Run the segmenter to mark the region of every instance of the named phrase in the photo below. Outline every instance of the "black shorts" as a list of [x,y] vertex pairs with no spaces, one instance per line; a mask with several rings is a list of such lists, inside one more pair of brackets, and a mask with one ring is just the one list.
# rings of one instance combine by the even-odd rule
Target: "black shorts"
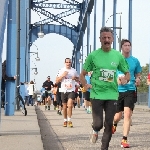
[[69,98],[72,98],[70,99],[75,100],[75,92],[65,92],[67,93],[62,92],[61,95],[62,103],[67,103]]
[[45,95],[46,94],[42,95],[42,100],[45,100]]
[[85,100],[90,101],[90,93],[91,92],[87,91],[83,93]]
[[76,98],[80,95],[78,93],[75,93],[75,98]]
[[52,100],[52,94],[50,93],[47,92],[49,91],[45,91],[45,98],[48,98],[50,96]]
[[59,91],[56,95],[57,105],[62,106],[61,93]]
[[123,111],[124,111],[124,107],[128,107],[133,111],[136,100],[135,96],[135,94],[136,96],[135,91],[127,91],[125,92],[119,92],[119,97],[117,103],[117,113]]

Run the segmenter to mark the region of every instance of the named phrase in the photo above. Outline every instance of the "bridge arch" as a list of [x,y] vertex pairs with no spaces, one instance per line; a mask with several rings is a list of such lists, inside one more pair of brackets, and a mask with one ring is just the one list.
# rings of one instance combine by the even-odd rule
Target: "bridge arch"
[[[72,42],[74,46],[77,44],[78,33],[73,29],[72,29],[67,26],[63,25],[47,24],[46,25],[42,25],[42,30],[44,33],[44,35],[51,33],[53,33],[61,35],[67,38]],[[37,40],[38,36],[37,34],[40,30],[40,26],[36,26],[34,27],[33,25],[33,27],[30,31],[28,35],[29,35],[30,39],[31,40],[29,40],[31,44]],[[30,34],[31,31],[31,36]]]

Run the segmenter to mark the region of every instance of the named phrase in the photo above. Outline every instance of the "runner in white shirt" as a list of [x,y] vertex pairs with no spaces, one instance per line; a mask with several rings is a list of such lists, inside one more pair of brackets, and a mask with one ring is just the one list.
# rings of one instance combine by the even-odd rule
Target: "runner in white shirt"
[[[56,80],[57,83],[61,82],[61,88],[59,90],[61,93],[61,97],[63,105],[64,124],[62,125],[65,127],[67,127],[67,122],[69,127],[73,127],[73,125],[71,121],[72,111],[73,104],[73,100],[75,100],[75,87],[76,83],[75,81],[79,79],[79,75],[78,75],[76,70],[75,69],[71,67],[71,60],[70,58],[66,58],[65,61],[65,67],[63,67],[63,68],[59,70]],[[68,115],[67,112],[67,106],[68,108]]]

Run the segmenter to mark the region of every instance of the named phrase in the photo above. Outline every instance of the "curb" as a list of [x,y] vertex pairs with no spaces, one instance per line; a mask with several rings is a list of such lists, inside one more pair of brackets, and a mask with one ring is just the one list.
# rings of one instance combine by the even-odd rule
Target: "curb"
[[44,150],[64,150],[64,149],[61,143],[56,134],[53,130],[51,126],[49,121],[47,119],[44,114],[37,105],[36,107],[35,105],[35,109],[37,116],[37,118],[40,129],[41,137],[43,144],[43,146]]

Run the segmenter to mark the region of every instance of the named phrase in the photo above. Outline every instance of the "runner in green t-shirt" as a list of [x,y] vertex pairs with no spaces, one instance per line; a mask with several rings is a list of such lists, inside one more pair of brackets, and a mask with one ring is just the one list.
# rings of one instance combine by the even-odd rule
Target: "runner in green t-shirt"
[[[113,32],[110,28],[106,27],[103,27],[100,31],[100,36],[101,48],[99,49],[94,51],[88,55],[84,64],[83,69],[80,75],[80,80],[85,89],[87,89],[92,86],[90,93],[91,103],[92,101],[92,106],[93,126],[92,124],[93,129],[90,140],[91,142],[96,143],[96,142],[98,138],[98,131],[103,128],[103,108],[105,112],[105,119],[104,126],[105,128],[104,133],[102,139],[102,143],[101,150],[107,150],[112,136],[112,128],[114,115],[116,111],[116,100],[118,100],[118,86],[117,82],[116,73],[117,70],[121,70],[125,75],[125,76],[120,78],[120,83],[125,84],[129,81],[130,77],[128,69],[128,65],[121,53],[111,48],[111,45],[113,41]],[[91,78],[91,85],[90,85],[86,83],[85,76],[89,71],[93,71]]]

